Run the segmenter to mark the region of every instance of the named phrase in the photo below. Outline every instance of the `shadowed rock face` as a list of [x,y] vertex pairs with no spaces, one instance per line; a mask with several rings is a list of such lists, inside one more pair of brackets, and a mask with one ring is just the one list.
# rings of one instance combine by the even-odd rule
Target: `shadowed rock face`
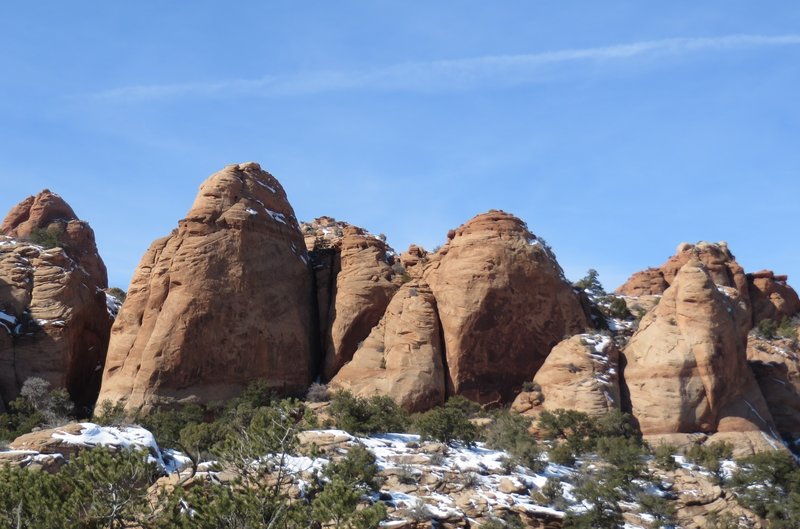
[[426,263],[423,275],[435,297],[444,338],[448,376],[448,391],[482,403],[512,401],[523,382],[530,380],[542,364],[552,348],[565,336],[582,332],[588,325],[577,297],[550,251],[531,233],[520,219],[501,211],[491,211],[475,217],[452,233],[452,238]]
[[680,269],[658,305],[646,315],[624,351],[627,362],[624,376],[632,403],[632,411],[645,435],[698,432],[708,433],[761,431],[774,433],[774,423],[760,390],[747,364],[745,351],[747,336],[741,325],[739,316],[745,309],[731,289],[719,288],[705,265],[694,257]]
[[[13,208],[0,227],[0,288],[0,309],[5,315],[0,325],[0,400],[7,403],[18,395],[24,381],[31,377],[44,378],[55,388],[65,387],[79,407],[92,405],[99,389],[100,378],[113,318],[109,313],[106,299],[107,277],[105,265],[98,254],[92,229],[87,223],[78,219],[72,209],[60,196],[46,190],[35,196],[29,197]],[[45,243],[52,247],[44,247],[36,243]],[[44,242],[42,234],[47,234],[48,240]]]
[[753,318],[754,324],[766,319],[772,319],[778,322],[785,318],[789,318],[800,312],[800,299],[792,287],[787,284],[787,276],[779,276],[768,270],[748,274],[749,292],[753,307]]
[[251,381],[262,378],[282,393],[302,393],[310,382],[314,368],[317,342],[312,279],[306,249],[293,211],[279,182],[256,163],[229,166],[205,180],[189,213],[169,236],[154,242],[140,262],[113,329],[99,400],[124,401],[127,410],[147,409],[156,404],[177,401],[209,402],[234,396]]
[[777,429],[784,438],[793,440],[800,437],[800,343],[796,340],[798,329],[795,325],[795,337],[766,339],[753,332],[748,336],[747,353],[748,360],[775,421]]
[[350,361],[358,346],[378,324],[398,286],[392,282],[393,274],[388,255],[391,251],[384,241],[355,226],[326,217],[322,217],[301,226],[305,236],[306,246],[311,253],[317,289],[317,296],[324,360],[322,376],[326,380],[332,378],[346,362]]

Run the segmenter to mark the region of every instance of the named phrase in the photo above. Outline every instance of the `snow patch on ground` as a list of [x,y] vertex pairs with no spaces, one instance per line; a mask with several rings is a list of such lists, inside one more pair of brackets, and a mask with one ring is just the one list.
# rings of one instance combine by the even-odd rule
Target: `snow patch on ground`
[[114,427],[110,426],[102,426],[92,423],[80,423],[83,428],[79,434],[74,434],[56,431],[52,436],[66,444],[85,446],[107,446],[125,449],[146,450],[149,454],[149,461],[153,462],[166,469],[166,465],[153,434],[148,430],[139,426]]

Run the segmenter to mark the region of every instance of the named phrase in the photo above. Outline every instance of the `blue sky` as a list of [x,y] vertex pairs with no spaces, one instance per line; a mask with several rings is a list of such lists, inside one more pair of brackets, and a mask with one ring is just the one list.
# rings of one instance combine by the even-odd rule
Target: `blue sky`
[[258,161],[282,182],[300,219],[327,214],[384,234],[398,251],[414,242],[430,247],[443,243],[447,230],[490,208],[504,209],[521,217],[554,248],[569,278],[576,279],[592,266],[609,289],[638,269],[663,263],[680,241],[725,240],[748,271],[768,267],[800,281],[800,247],[797,236],[800,147],[800,3],[763,1],[573,2],[561,1],[314,2],[18,2],[0,7],[0,212],[45,187],[60,193],[94,229],[113,284],[124,288],[149,242],[170,232],[190,206],[201,181],[230,162]]

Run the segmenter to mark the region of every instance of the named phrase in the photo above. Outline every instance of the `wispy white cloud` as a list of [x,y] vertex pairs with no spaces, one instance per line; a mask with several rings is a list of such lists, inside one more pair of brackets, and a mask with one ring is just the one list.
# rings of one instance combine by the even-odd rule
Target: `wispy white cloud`
[[483,84],[504,85],[537,82],[547,78],[551,67],[573,64],[605,64],[634,59],[655,59],[705,51],[718,52],[766,47],[795,46],[800,45],[800,33],[776,36],[760,35],[735,35],[712,37],[662,39],[609,46],[514,55],[497,55],[451,60],[405,63],[361,71],[327,71],[263,76],[256,79],[231,79],[214,82],[195,82],[172,84],[152,84],[121,87],[94,94],[100,98],[112,100],[153,100],[183,97],[287,96],[353,90],[388,90],[422,92],[433,92],[468,88]]

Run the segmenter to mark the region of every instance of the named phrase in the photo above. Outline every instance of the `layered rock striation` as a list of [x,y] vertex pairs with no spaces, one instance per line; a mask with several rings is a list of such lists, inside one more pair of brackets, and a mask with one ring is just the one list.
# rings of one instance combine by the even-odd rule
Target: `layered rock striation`
[[78,219],[71,207],[59,196],[45,189],[39,194],[29,197],[13,208],[0,226],[0,363],[0,411],[11,400],[17,397],[24,382],[33,377],[45,379],[54,388],[66,388],[74,401],[80,406],[91,406],[97,394],[113,318],[107,307],[107,275],[105,266],[97,251],[93,230],[86,222]]

